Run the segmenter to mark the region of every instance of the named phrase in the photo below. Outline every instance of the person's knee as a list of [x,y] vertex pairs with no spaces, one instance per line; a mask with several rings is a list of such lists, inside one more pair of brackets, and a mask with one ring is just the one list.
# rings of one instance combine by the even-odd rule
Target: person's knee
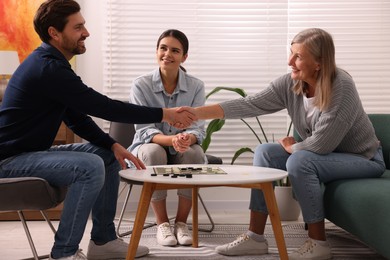
[[296,179],[300,177],[303,177],[303,172],[307,172],[307,168],[308,163],[311,163],[309,158],[310,152],[303,150],[302,151],[298,151],[293,153],[288,159],[286,165],[289,177],[292,179]]
[[152,143],[148,143],[150,144],[145,144],[141,146],[138,152],[138,157],[147,165],[160,165],[167,164],[167,154],[165,150],[162,146]]
[[273,149],[274,145],[273,143],[266,143],[258,145],[255,149],[255,154],[258,155],[262,155],[268,153],[269,150]]
[[103,187],[105,179],[105,167],[103,159],[97,155],[87,153],[82,156],[82,160],[81,157],[78,165],[75,165],[76,170],[79,172],[80,178],[86,180],[97,187]]
[[279,144],[273,143],[265,143],[259,145],[255,148],[254,155],[253,165],[255,166],[266,167],[271,167],[272,155],[275,155],[281,153],[281,147]]
[[188,200],[191,200],[192,198],[192,189],[178,189],[177,194],[179,196],[184,198]]
[[151,201],[154,202],[160,201],[166,199],[167,197],[167,190],[155,190],[152,195]]
[[182,160],[181,160],[183,164],[188,163],[198,164],[202,164],[205,163],[205,155],[201,146],[199,145],[192,145],[186,152],[182,153]]

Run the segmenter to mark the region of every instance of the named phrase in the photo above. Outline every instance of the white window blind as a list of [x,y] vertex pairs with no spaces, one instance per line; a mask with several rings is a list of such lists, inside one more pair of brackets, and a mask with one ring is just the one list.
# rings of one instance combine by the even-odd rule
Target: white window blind
[[[333,35],[336,46],[336,57],[338,65],[346,70],[354,77],[365,108],[369,113],[378,112],[390,112],[389,102],[390,94],[389,84],[390,58],[388,43],[390,39],[390,2],[381,0],[363,1],[335,1],[253,0],[249,1],[237,0],[169,0],[165,1],[149,0],[105,0],[104,63],[104,92],[110,97],[122,100],[128,100],[132,80],[138,76],[148,72],[157,67],[155,55],[157,39],[164,30],[174,28],[183,31],[190,41],[189,56],[184,65],[188,72],[204,81],[206,86],[206,94],[218,86],[237,87],[242,88],[250,95],[265,88],[271,80],[289,71],[287,64],[288,46],[293,36],[302,29],[310,27],[319,27],[328,31]],[[208,152],[223,158],[224,163],[229,163],[235,151],[242,147],[255,148],[258,142],[249,129],[239,120],[227,120],[222,130],[214,134]],[[277,140],[286,134],[289,121],[286,110],[275,114],[259,117],[269,138]],[[213,103],[238,97],[235,93],[223,91],[210,97],[206,103]],[[251,164],[253,156],[247,152],[236,163]],[[261,134],[254,118],[246,120]]]
[[389,72],[390,66],[390,1],[386,0],[361,1],[337,1],[339,0],[325,1],[313,0],[307,1],[289,0],[289,38],[292,38],[296,32],[308,27],[318,27],[323,28],[332,33],[335,42],[336,50],[336,61],[338,66],[346,70],[353,76],[362,101],[365,109],[367,113],[386,113],[390,112],[390,104],[389,100],[390,94],[390,76]]

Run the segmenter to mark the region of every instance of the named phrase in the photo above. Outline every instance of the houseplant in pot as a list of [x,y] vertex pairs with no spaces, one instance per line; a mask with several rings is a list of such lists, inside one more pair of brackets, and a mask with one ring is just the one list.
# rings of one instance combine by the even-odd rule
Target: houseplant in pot
[[[275,195],[281,217],[281,220],[297,220],[300,214],[300,208],[298,203],[293,197],[292,187],[291,186],[288,178],[275,182]],[[214,132],[220,131],[225,123],[225,119],[213,119],[207,126],[205,139],[202,143],[202,147],[205,152],[208,148],[211,142],[211,137]],[[212,95],[222,90],[234,92],[243,97],[247,96],[246,92],[242,88],[220,87],[215,87],[211,92],[207,94],[206,99]],[[253,149],[249,147],[242,147],[237,150],[232,157],[231,164],[235,164],[234,163],[238,157],[247,152],[254,153]],[[251,131],[254,135],[260,144],[262,144],[261,138],[256,132],[252,126],[244,119],[240,119]],[[268,143],[269,140],[266,134],[258,117],[255,117],[261,132],[264,142]],[[287,132],[287,136],[289,135],[292,127],[292,122],[290,122],[289,127]]]

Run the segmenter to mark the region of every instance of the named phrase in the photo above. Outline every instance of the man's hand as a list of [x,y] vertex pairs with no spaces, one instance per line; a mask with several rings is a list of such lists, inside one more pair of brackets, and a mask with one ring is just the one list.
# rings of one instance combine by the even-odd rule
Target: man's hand
[[291,154],[292,152],[292,145],[296,143],[295,139],[292,137],[286,136],[288,137],[285,137],[277,141],[283,146],[283,147],[286,151],[287,152]]
[[130,160],[134,165],[137,169],[144,169],[146,168],[142,161],[138,158],[136,157],[126,149],[118,143],[114,143],[111,148],[115,156],[115,157],[118,161],[123,169],[127,169],[127,164],[125,160],[126,159]]
[[177,108],[163,108],[163,120],[161,121],[167,122],[171,125],[179,129],[184,129],[190,126],[194,121],[198,120],[196,116],[190,112],[188,111],[180,111],[182,112],[177,111]]
[[172,145],[174,149],[178,152],[182,152],[180,153],[187,151],[191,144],[191,139],[189,134],[185,133],[180,133],[176,135],[175,136],[172,140]]

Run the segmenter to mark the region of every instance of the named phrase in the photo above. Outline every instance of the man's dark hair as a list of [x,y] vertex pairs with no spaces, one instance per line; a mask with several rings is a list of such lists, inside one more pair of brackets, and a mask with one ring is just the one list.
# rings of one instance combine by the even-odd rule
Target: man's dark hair
[[48,0],[41,4],[36,13],[34,19],[34,28],[40,38],[43,42],[48,43],[51,37],[48,32],[48,27],[53,26],[57,31],[61,32],[63,31],[68,21],[69,16],[76,13],[80,11],[80,5],[76,1],[72,0]]

